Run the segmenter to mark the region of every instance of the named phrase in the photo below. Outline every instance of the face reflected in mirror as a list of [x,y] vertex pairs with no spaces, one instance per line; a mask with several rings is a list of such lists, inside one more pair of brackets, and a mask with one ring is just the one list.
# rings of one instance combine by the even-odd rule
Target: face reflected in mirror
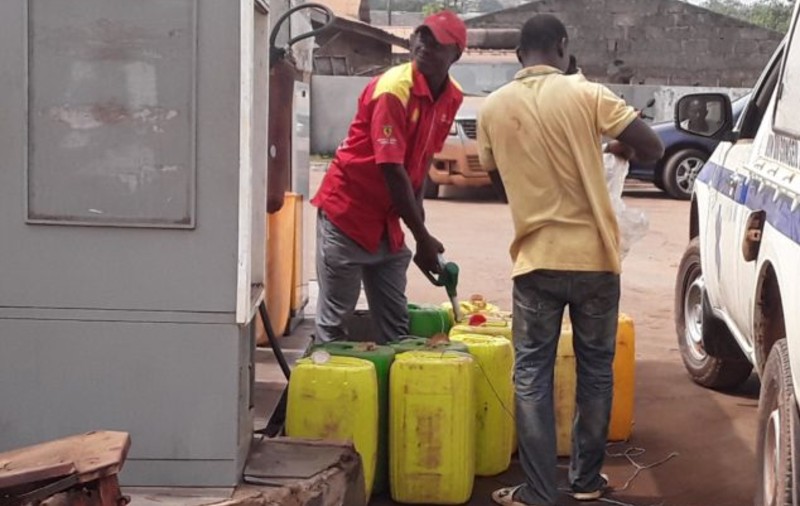
[[[689,101],[688,110],[689,123],[696,125],[696,128],[707,128],[706,120],[708,113],[707,105],[705,100],[694,98]],[[705,125],[702,127],[699,125]]]
[[725,117],[724,108],[725,104],[721,97],[707,96],[693,96],[682,100],[679,108],[680,112],[679,117],[681,128],[695,134],[705,136],[713,136],[724,127]]

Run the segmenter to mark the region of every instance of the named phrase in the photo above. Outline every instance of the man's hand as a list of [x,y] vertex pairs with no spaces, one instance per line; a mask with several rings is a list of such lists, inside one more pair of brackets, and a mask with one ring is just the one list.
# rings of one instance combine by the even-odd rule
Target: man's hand
[[416,249],[416,253],[414,257],[414,262],[425,272],[436,274],[440,274],[440,267],[438,259],[438,255],[444,252],[444,248],[441,242],[431,235],[427,234],[417,242]]
[[631,160],[634,156],[635,152],[632,148],[625,144],[621,142],[616,140],[612,140],[606,145],[605,152],[613,154],[627,161]]

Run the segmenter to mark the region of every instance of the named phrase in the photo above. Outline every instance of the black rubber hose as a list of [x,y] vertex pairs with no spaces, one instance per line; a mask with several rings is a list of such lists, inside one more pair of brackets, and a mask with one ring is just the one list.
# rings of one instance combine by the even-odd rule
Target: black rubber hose
[[276,64],[279,59],[285,54],[285,48],[275,48],[276,40],[283,23],[293,14],[304,9],[316,9],[322,11],[326,16],[326,21],[324,25],[319,28],[310,31],[290,39],[286,46],[289,47],[304,39],[318,35],[328,30],[332,25],[335,19],[335,16],[329,7],[318,3],[304,3],[290,9],[281,16],[276,22],[271,32],[269,41],[270,55],[270,67]]
[[265,302],[263,300],[259,305],[259,311],[266,334],[271,348],[275,356],[286,379],[289,380],[291,375],[291,369],[281,349],[276,337],[268,315]]

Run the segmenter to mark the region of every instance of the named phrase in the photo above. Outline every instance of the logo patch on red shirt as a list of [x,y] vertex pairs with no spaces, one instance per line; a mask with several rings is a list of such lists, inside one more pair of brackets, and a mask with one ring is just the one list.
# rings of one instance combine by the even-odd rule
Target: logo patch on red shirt
[[387,145],[397,145],[397,139],[393,136],[394,130],[392,125],[387,124],[382,127],[382,132],[384,136],[383,138],[377,140],[378,144],[386,146]]

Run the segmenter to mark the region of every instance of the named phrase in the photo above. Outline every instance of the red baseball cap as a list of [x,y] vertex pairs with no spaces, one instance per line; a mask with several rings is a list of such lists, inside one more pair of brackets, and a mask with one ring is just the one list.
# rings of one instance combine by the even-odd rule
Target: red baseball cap
[[464,23],[454,12],[447,10],[443,10],[427,16],[421,25],[429,28],[436,39],[442,45],[455,44],[462,53],[465,50],[467,42],[467,31]]

